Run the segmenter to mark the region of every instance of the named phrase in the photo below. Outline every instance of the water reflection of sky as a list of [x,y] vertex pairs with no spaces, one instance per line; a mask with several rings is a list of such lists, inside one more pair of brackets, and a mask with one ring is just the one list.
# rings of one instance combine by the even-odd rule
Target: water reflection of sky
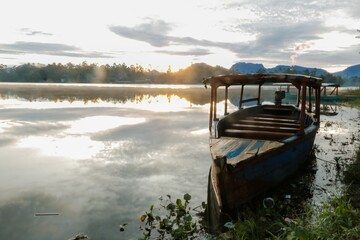
[[[144,94],[146,95],[137,96],[133,99],[128,100],[120,105],[121,108],[140,109],[145,110],[156,111],[156,112],[160,111],[164,112],[169,111],[180,111],[195,105],[185,99],[175,95],[162,95],[152,96]],[[52,109],[68,107],[68,108],[91,107],[119,107],[117,102],[115,103],[98,99],[94,99],[91,101],[62,101],[58,102],[48,101],[45,99],[42,101],[39,100],[35,101],[27,101],[26,99],[16,98],[14,99],[1,99],[0,107],[5,108],[19,108],[42,109]]]
[[[342,172],[347,164],[349,164],[352,160],[359,143],[359,132],[360,122],[359,109],[341,106],[337,106],[334,108],[325,107],[326,111],[325,115],[321,115],[321,125],[315,141],[317,148],[316,157],[317,155],[317,171],[314,182],[314,193],[313,202],[317,204],[322,202],[328,197],[332,195],[337,194],[342,191],[342,185],[341,180]],[[336,164],[338,160],[338,168]]]
[[[82,231],[94,239],[128,239],[139,235],[138,228],[140,224],[138,218],[152,204],[156,204],[159,196],[169,194],[175,197],[180,197],[185,193],[190,193],[196,205],[206,200],[207,176],[210,164],[210,156],[208,146],[208,90],[199,87],[189,95],[195,97],[193,102],[179,94],[148,94],[147,88],[142,88],[143,94],[135,93],[132,98],[113,102],[94,98],[90,101],[71,100],[51,101],[47,99],[27,100],[19,96],[7,97],[0,101],[0,181],[4,184],[0,184],[0,239],[67,239]],[[357,110],[342,107],[336,117],[325,117],[316,141],[321,147],[320,157],[332,160],[340,151],[349,149],[354,145],[341,145],[349,136],[351,129],[358,129]],[[316,174],[318,184],[325,186],[330,183],[326,172],[319,161],[319,169]],[[35,217],[34,213],[57,212],[59,216]],[[118,224],[128,223],[125,233],[119,233]],[[326,137],[332,134],[338,144],[330,144]],[[220,115],[223,111],[223,102],[218,109]],[[325,126],[326,120],[334,124]],[[345,127],[350,120],[352,127]],[[229,103],[229,108],[236,109],[233,105]]]
[[[169,194],[179,198],[188,191],[193,197],[195,203],[199,204],[206,199],[207,174],[210,162],[207,141],[207,106],[194,104],[177,95],[163,95],[155,96],[144,94],[143,96],[120,103],[101,101],[52,101],[39,99],[31,102],[19,97],[7,98],[0,102],[0,131],[2,135],[0,142],[0,181],[5,184],[0,185],[0,206],[1,224],[0,239],[67,239],[80,232],[86,233],[93,239],[127,239],[141,234],[138,230],[140,223],[137,218],[152,204],[157,203],[158,196]],[[34,217],[34,213],[55,212],[61,215],[55,216]],[[118,231],[118,224],[128,223],[127,229],[123,234]]]

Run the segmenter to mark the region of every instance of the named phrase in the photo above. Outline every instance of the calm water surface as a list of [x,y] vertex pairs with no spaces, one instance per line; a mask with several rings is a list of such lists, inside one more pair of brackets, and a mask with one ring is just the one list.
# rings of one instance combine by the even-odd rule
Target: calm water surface
[[[92,239],[127,239],[141,235],[139,216],[149,209],[150,204],[157,204],[159,196],[171,195],[175,198],[182,197],[184,193],[192,194],[194,207],[206,201],[207,179],[210,163],[210,156],[208,146],[208,129],[209,91],[200,86],[174,86],[138,85],[116,86],[91,85],[81,86],[77,85],[1,84],[0,89],[0,187],[0,239],[68,239],[79,233],[85,233]],[[342,162],[348,161],[356,144],[359,125],[358,109],[336,107],[336,116],[323,116],[323,122],[316,143],[319,148],[311,190],[315,199],[321,199],[328,194],[325,188],[335,192],[340,183],[337,169],[331,162],[336,158],[340,158]],[[36,213],[60,213],[55,216],[35,216]],[[118,225],[128,223],[125,232],[120,232]],[[237,103],[237,98],[234,94],[230,102]]]

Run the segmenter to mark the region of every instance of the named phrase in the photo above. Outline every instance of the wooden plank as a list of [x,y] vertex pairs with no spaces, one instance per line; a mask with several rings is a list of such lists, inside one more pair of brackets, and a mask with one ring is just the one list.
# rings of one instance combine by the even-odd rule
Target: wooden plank
[[271,118],[282,119],[286,119],[297,120],[297,117],[295,116],[288,115],[284,115],[266,114],[263,113],[258,115],[255,117]]
[[249,139],[230,138],[228,137],[223,137],[218,140],[220,141],[213,141],[211,147],[211,151],[213,155],[213,159],[214,158],[217,156],[224,156],[229,152],[234,150],[235,149],[239,149],[239,151],[244,151],[240,149],[244,149],[253,141]]
[[249,124],[259,126],[272,126],[289,127],[300,127],[300,123],[295,123],[277,122],[260,121],[258,120],[241,120],[236,122],[239,124]]
[[289,132],[294,133],[298,132],[300,128],[298,126],[296,127],[288,127],[276,126],[270,125],[272,126],[251,125],[237,124],[233,124],[229,127],[232,129],[254,130],[261,131],[265,131],[284,132]]
[[279,122],[277,121],[292,123],[299,123],[299,121],[298,120],[288,119],[281,119],[270,117],[258,117],[254,116],[256,117],[249,117],[245,119],[254,120],[259,120],[270,121]]
[[227,156],[227,164],[235,164],[239,162],[252,157],[255,155],[261,154],[272,149],[277,148],[285,144],[280,142],[274,141],[264,140],[260,140],[241,138],[223,137],[218,141],[216,140],[211,142],[211,150],[213,157],[218,156]]
[[245,138],[254,139],[274,140],[278,140],[290,137],[294,135],[293,133],[279,132],[264,131],[248,130],[231,129],[227,129],[224,131],[226,136],[233,137]]

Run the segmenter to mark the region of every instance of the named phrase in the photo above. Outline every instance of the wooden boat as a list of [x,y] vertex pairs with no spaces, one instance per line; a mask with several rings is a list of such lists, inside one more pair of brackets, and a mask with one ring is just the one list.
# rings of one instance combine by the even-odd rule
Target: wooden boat
[[[223,217],[230,213],[240,205],[275,186],[294,173],[305,160],[312,149],[315,137],[319,127],[320,119],[320,101],[321,79],[309,76],[284,74],[244,74],[242,75],[231,75],[212,77],[203,80],[204,84],[211,87],[209,130],[210,130],[210,149],[212,160],[209,176],[208,195],[208,213],[210,229],[218,229]],[[285,91],[276,91],[274,104],[261,104],[261,87],[274,83],[287,83],[297,88],[299,94],[295,105],[286,105],[281,102],[285,95]],[[240,100],[239,109],[229,114],[228,109],[228,95],[229,88],[237,85],[240,92]],[[221,88],[225,90],[224,116],[217,117],[218,92]],[[243,99],[247,85],[257,85],[257,96],[250,99]],[[256,100],[255,106],[243,108],[243,103]],[[314,93],[315,99],[310,98]]]
[[[339,94],[339,89],[340,85],[335,83],[323,83],[321,84],[320,93],[320,98],[321,102],[335,102],[340,101],[343,99],[342,98]],[[280,90],[285,87],[285,98],[291,100],[293,100],[297,98],[297,94],[293,94],[290,90],[292,86],[292,84],[287,83],[277,84],[280,88]],[[314,100],[314,95],[312,95],[312,99]]]

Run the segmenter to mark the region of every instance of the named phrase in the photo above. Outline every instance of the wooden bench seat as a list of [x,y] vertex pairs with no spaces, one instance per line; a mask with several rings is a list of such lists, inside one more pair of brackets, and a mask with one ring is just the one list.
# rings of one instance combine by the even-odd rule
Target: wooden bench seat
[[237,124],[249,125],[264,126],[271,126],[288,127],[300,127],[300,123],[295,122],[291,123],[287,122],[271,122],[267,121],[251,120],[239,120],[241,121],[237,121]]
[[267,131],[278,132],[282,132],[297,133],[300,129],[300,127],[298,126],[284,126],[280,125],[274,126],[273,124],[271,125],[267,125],[247,124],[231,124],[230,129],[248,130]]
[[263,112],[261,112],[254,116],[246,116],[245,118],[231,122],[230,121],[223,125],[219,128],[220,136],[261,140],[278,141],[292,136],[296,134],[300,131],[300,122],[297,117],[295,113],[293,108],[288,108],[266,107]]
[[289,116],[283,115],[279,115],[267,114],[263,113],[256,116],[259,117],[269,118],[284,119],[290,119],[295,120],[298,118],[295,116]]
[[294,133],[282,132],[265,131],[251,130],[230,129],[229,129],[225,129],[225,135],[229,137],[245,138],[254,139],[273,140],[278,140],[290,137],[294,135]]
[[295,119],[289,119],[283,118],[285,119],[270,117],[266,117],[257,116],[253,117],[249,117],[245,119],[248,120],[256,120],[272,122],[276,122],[293,123],[299,123],[299,121]]

